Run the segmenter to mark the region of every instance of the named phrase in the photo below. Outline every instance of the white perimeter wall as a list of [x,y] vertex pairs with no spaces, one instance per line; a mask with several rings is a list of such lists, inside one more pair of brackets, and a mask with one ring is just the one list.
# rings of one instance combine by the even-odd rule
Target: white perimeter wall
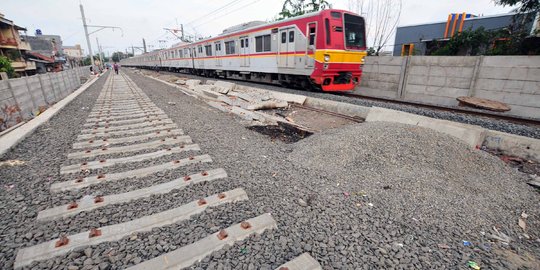
[[503,102],[511,106],[512,110],[504,114],[528,118],[540,119],[540,56],[421,56],[401,57],[385,56],[383,57],[366,57],[361,85],[354,91],[359,94],[374,97],[400,100],[453,107],[458,105],[457,97],[464,96],[473,96]]

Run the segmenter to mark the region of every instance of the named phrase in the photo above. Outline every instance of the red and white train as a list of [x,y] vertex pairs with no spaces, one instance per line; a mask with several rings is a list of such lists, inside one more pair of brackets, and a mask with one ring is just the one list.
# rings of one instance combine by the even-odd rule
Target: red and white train
[[343,10],[330,9],[271,23],[254,22],[226,29],[221,35],[191,43],[182,44],[171,48],[151,52],[122,60],[121,64],[128,67],[151,68],[180,72],[187,72],[204,76],[229,78],[309,88],[313,87],[327,91],[351,91],[360,81],[362,73],[362,65],[366,54],[365,20],[356,14]]

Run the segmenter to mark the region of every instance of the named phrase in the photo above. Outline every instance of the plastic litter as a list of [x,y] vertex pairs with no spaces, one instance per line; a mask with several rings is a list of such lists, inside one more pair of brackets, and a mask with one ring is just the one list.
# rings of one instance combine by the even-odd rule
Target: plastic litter
[[241,246],[240,251],[242,254],[247,254],[248,252],[246,247],[242,247]]
[[464,241],[462,241],[464,246],[472,246],[472,243],[468,241],[462,240]]
[[473,268],[471,269],[479,270],[481,269],[476,262],[472,261],[468,261],[468,264],[467,262],[468,267]]

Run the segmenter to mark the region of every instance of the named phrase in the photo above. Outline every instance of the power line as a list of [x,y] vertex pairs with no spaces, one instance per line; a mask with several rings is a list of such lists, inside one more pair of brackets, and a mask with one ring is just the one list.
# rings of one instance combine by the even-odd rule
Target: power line
[[193,20],[185,24],[186,26],[192,24],[192,23],[201,19],[207,18],[209,16],[213,14],[218,13],[222,11],[228,7],[237,3],[245,0],[233,0],[225,5],[220,7],[219,8],[214,10],[209,13],[202,16]]
[[191,27],[194,28],[195,28],[208,23],[215,20],[218,20],[230,14],[238,11],[254,4],[262,0],[256,0],[252,2],[251,2],[236,9],[230,11],[218,17],[210,18],[209,19],[202,23],[200,23],[194,26]]

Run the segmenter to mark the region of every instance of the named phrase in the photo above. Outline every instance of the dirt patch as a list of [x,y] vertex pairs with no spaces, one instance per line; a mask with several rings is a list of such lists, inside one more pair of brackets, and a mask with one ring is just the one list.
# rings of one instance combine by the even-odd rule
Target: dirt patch
[[285,125],[269,125],[267,126],[251,126],[247,127],[247,129],[255,131],[264,135],[268,136],[273,140],[280,140],[286,143],[294,143],[299,141],[312,135],[312,133],[303,130],[299,130]]
[[506,265],[511,269],[540,269],[540,261],[533,255],[528,252],[524,251],[522,255],[519,255],[510,250],[497,249],[493,251],[500,256],[505,257],[507,261],[510,265]]

